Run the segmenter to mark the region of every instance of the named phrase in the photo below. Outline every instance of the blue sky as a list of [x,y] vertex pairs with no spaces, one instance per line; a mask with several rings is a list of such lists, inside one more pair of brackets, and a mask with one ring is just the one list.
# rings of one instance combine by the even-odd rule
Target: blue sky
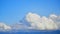
[[5,22],[7,24],[12,24],[18,22],[20,21],[18,20],[22,20],[28,12],[31,12],[36,13],[42,16],[47,16],[54,13],[54,14],[59,15],[60,15],[59,11],[60,13],[60,0],[0,0],[0,22]]

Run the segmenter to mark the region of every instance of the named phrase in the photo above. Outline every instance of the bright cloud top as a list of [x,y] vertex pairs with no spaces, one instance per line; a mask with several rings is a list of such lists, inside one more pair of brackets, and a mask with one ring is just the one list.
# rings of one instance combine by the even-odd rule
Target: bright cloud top
[[29,12],[26,16],[25,18],[25,22],[26,21],[31,25],[29,26],[25,25],[22,23],[18,23],[12,26],[7,25],[3,23],[0,23],[0,30],[6,30],[4,31],[15,30],[13,29],[17,30],[21,29],[19,30],[23,29],[21,30],[26,29],[24,30],[30,29],[43,30],[59,30],[60,28],[60,16],[54,15],[56,14],[52,14],[48,17],[44,16],[39,16],[38,14]]

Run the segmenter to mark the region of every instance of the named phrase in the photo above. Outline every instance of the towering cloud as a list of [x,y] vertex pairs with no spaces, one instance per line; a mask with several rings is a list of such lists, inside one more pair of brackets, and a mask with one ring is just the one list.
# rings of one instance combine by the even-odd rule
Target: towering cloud
[[29,13],[28,13],[26,17],[26,20],[32,25],[30,26],[36,29],[45,29],[45,28],[42,24],[44,23],[40,23],[41,21],[40,22],[41,18],[39,15],[38,15],[34,13],[35,14]]
[[[50,17],[46,18],[48,17],[42,16],[42,17],[37,14],[33,13],[29,12],[31,13],[28,13],[26,16],[26,20],[32,25],[30,26],[36,28],[34,29],[45,30],[55,30],[59,28],[57,24],[54,20],[56,20],[57,19],[57,16],[55,15],[50,15]],[[59,23],[59,25],[60,25],[60,24]],[[56,18],[56,19],[55,19],[55,18]]]

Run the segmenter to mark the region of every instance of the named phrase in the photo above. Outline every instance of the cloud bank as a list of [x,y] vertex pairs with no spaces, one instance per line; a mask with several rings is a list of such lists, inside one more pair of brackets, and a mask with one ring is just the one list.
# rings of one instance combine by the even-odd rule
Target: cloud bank
[[26,21],[31,25],[29,26],[25,25],[22,23],[17,23],[11,26],[7,25],[3,23],[0,23],[0,31],[4,31],[17,30],[27,30],[31,29],[40,30],[60,30],[60,16],[54,15],[56,14],[52,14],[48,17],[44,16],[37,15],[39,14],[29,12],[25,17],[25,21]]
[[60,28],[60,22],[58,24],[58,18],[59,20],[60,21],[60,17],[53,14],[52,13],[49,17],[43,16],[39,16],[38,14],[32,13],[31,12],[26,15],[26,20],[30,23],[31,27],[34,27],[35,29],[42,30],[55,30],[60,29],[59,26]]

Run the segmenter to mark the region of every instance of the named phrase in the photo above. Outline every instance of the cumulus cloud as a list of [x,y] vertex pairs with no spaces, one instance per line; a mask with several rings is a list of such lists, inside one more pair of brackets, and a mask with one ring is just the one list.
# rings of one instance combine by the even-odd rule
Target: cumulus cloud
[[28,13],[26,17],[26,20],[31,24],[31,28],[32,27],[36,29],[36,28],[39,29],[40,28],[41,29],[45,29],[43,25],[41,25],[43,24],[39,22],[41,22],[40,19],[41,19],[40,16],[34,13],[35,14],[29,13]]
[[32,14],[31,12],[26,15],[26,20],[30,23],[31,27],[34,27],[35,29],[44,30],[55,30],[59,29],[60,23],[58,26],[57,21],[55,23],[55,19],[56,20],[58,16],[57,16],[53,14],[52,13],[49,17],[43,16],[42,17],[37,14],[33,13]]

